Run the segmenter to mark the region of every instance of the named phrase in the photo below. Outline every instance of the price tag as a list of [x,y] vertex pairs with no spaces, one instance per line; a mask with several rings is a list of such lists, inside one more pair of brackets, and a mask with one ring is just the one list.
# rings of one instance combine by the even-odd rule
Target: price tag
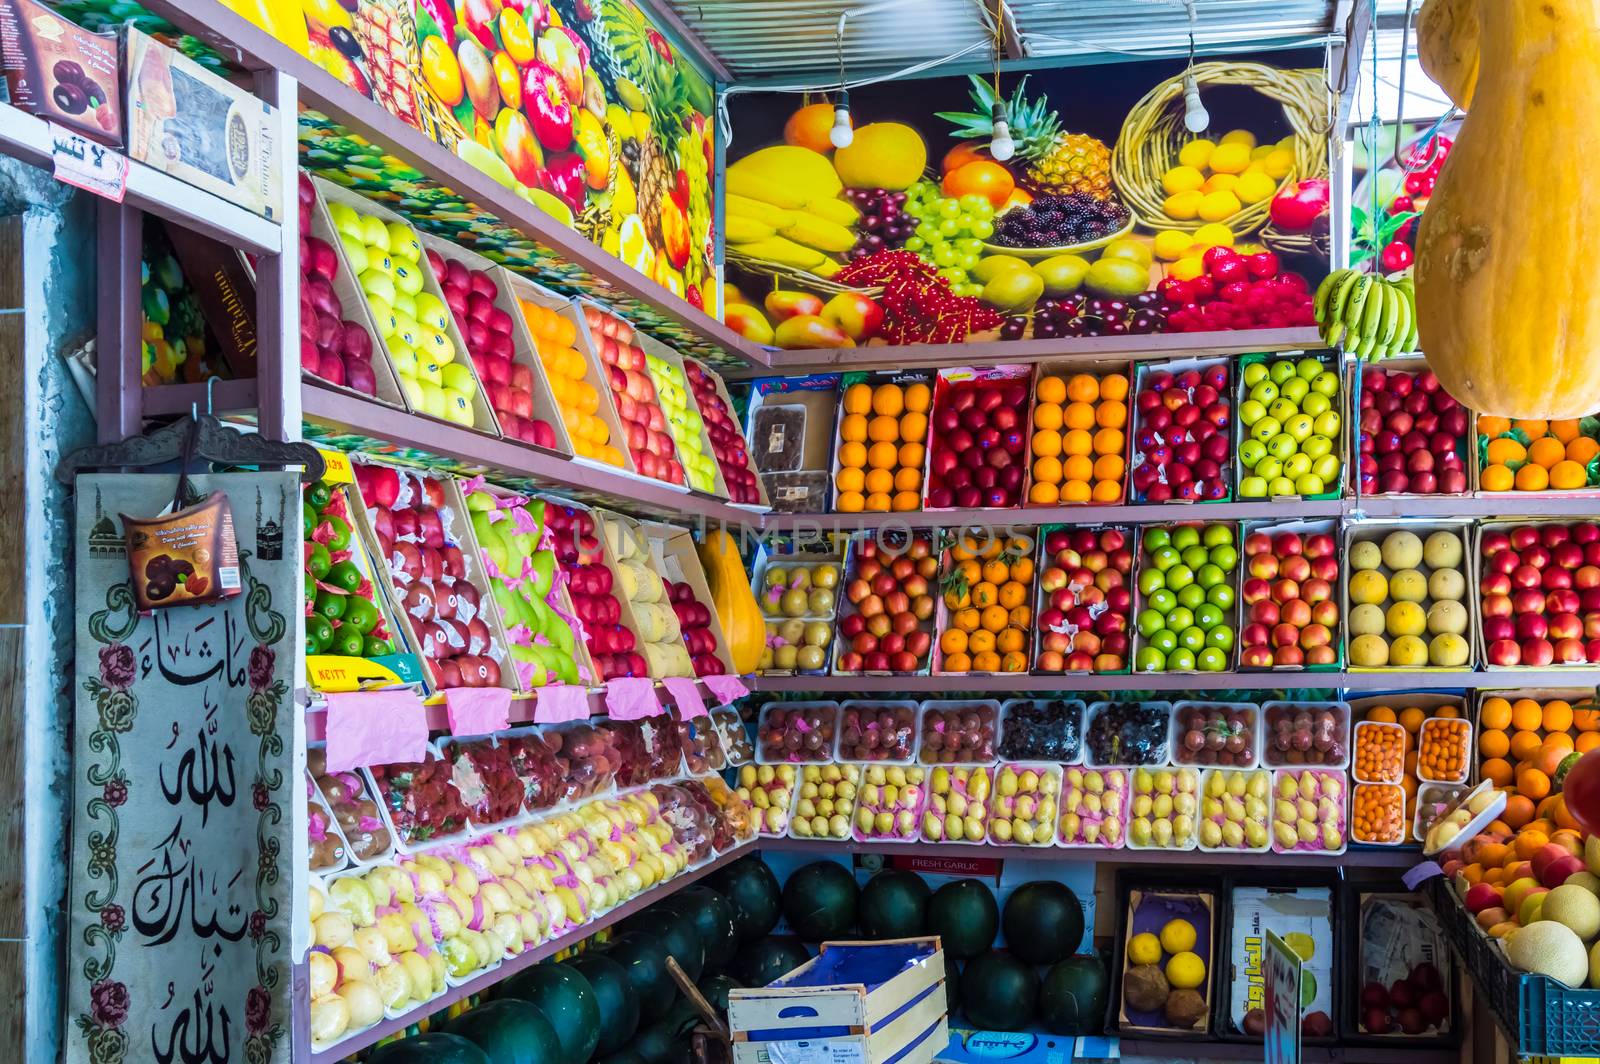
[[326,737],[327,741],[326,762],[329,771],[345,771],[357,767],[419,761],[426,755],[428,739],[426,711],[419,696],[411,689],[383,691],[328,693],[327,698]]
[[121,204],[125,198],[129,163],[127,157],[117,150],[107,147],[54,123],[48,123],[55,177],[61,181]]
[[699,692],[696,680],[690,678],[671,677],[663,679],[662,683],[671,697],[671,701],[678,707],[680,719],[687,720],[707,715],[703,698]]

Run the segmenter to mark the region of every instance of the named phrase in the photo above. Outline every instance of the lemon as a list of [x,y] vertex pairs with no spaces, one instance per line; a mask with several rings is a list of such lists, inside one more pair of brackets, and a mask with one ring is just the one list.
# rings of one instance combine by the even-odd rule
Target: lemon
[[1179,151],[1178,160],[1180,165],[1202,170],[1207,168],[1211,156],[1216,146],[1215,142],[1208,139],[1200,138],[1186,143]]
[[1194,233],[1192,238],[1194,243],[1204,248],[1216,246],[1233,246],[1235,238],[1231,229],[1226,225],[1214,222],[1200,226]]
[[1219,222],[1238,213],[1242,206],[1238,197],[1231,191],[1222,191],[1208,194],[1204,196],[1199,206],[1198,215],[1202,220],[1209,222]]
[[1197,940],[1197,932],[1192,923],[1183,919],[1174,919],[1168,921],[1160,931],[1160,944],[1167,953],[1176,955],[1192,950]]
[[1196,241],[1191,235],[1180,230],[1165,230],[1157,233],[1154,239],[1154,255],[1164,261],[1172,262],[1182,258]]
[[1278,184],[1264,172],[1246,172],[1241,178],[1235,190],[1236,194],[1242,203],[1251,204],[1262,201],[1272,196]]
[[1285,944],[1304,962],[1309,962],[1314,958],[1315,950],[1315,941],[1311,936],[1302,932],[1289,932],[1284,937]]
[[1235,189],[1239,180],[1239,175],[1230,173],[1213,173],[1201,187],[1200,191],[1204,194],[1225,191],[1231,191]]
[[1380,605],[1388,598],[1388,581],[1379,570],[1361,570],[1350,575],[1348,590],[1351,603]]
[[1172,263],[1167,269],[1167,276],[1182,281],[1190,280],[1200,275],[1204,272],[1203,260],[1198,256],[1187,256]]
[[1292,148],[1276,147],[1262,159],[1265,173],[1275,180],[1281,180],[1286,177],[1293,166],[1295,157]]
[[1204,984],[1206,973],[1204,963],[1199,956],[1190,951],[1182,951],[1173,956],[1168,963],[1165,971],[1169,985],[1175,989],[1193,989]]
[[1216,173],[1237,174],[1243,172],[1250,162],[1250,151],[1253,146],[1238,142],[1225,142],[1218,145],[1210,158],[1210,169]]
[[1199,188],[1205,182],[1205,176],[1197,169],[1190,166],[1180,165],[1170,169],[1163,175],[1162,182],[1163,189],[1169,194],[1173,194]]
[[1251,150],[1251,159],[1253,164],[1266,158],[1272,151],[1276,150],[1275,144],[1259,144]]
[[1163,211],[1171,218],[1182,221],[1193,220],[1198,214],[1205,195],[1196,189],[1177,193],[1168,196],[1163,203]]
[[1156,935],[1147,932],[1136,935],[1129,943],[1128,952],[1129,962],[1136,965],[1147,965],[1159,963],[1162,955],[1162,945]]
[[1246,129],[1234,129],[1225,134],[1220,141],[1220,145],[1244,145],[1247,150],[1254,149],[1257,144],[1257,136]]

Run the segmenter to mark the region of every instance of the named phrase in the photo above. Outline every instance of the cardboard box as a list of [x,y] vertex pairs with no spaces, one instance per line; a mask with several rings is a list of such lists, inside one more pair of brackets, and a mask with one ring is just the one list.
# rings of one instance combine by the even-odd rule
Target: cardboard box
[[1279,934],[1302,960],[1301,1006],[1303,1027],[1313,1013],[1320,1013],[1328,1032],[1321,1040],[1331,1039],[1335,1009],[1334,907],[1332,885],[1234,885],[1229,896],[1227,966],[1228,989],[1227,1008],[1218,1033],[1257,1039],[1265,1029],[1264,1003],[1265,985],[1264,960],[1267,930]]
[[1234,402],[1234,464],[1238,479],[1235,485],[1235,495],[1242,500],[1251,499],[1239,490],[1247,478],[1257,475],[1238,458],[1240,444],[1251,435],[1251,430],[1238,415],[1239,408],[1247,399],[1251,389],[1244,384],[1244,372],[1251,364],[1264,363],[1268,365],[1285,360],[1296,362],[1303,358],[1312,357],[1322,363],[1324,370],[1338,375],[1338,391],[1330,400],[1330,411],[1338,415],[1339,423],[1338,437],[1332,440],[1331,454],[1340,460],[1339,478],[1332,484],[1324,483],[1325,491],[1309,495],[1292,494],[1270,496],[1267,500],[1289,502],[1331,500],[1340,498],[1353,481],[1348,469],[1352,448],[1350,444],[1351,421],[1346,393],[1346,380],[1339,375],[1340,365],[1337,353],[1314,355],[1301,352],[1276,355],[1252,354],[1242,356],[1237,363]]
[[[1362,411],[1360,404],[1362,393],[1360,383],[1366,374],[1377,368],[1390,375],[1414,375],[1428,368],[1426,359],[1420,355],[1383,360],[1382,366],[1367,366],[1353,360],[1346,376],[1346,392],[1350,399],[1346,416],[1353,418],[1350,436],[1357,446],[1353,453],[1356,464],[1348,479],[1352,485],[1359,485],[1361,456],[1359,445],[1363,435],[1360,428]],[[1463,407],[1467,430],[1456,439],[1456,447],[1462,461],[1462,472],[1466,479],[1465,490],[1455,493],[1437,492],[1427,495],[1410,492],[1359,491],[1361,496],[1380,496],[1386,499],[1434,499],[1444,495],[1466,496],[1478,490],[1477,476],[1479,465],[1475,443],[1474,415]],[[1434,471],[1437,475],[1440,471],[1437,466]],[[1500,493],[1509,496],[1515,493]]]
[[[1350,552],[1356,542],[1369,541],[1380,544],[1390,532],[1411,531],[1424,541],[1435,531],[1449,531],[1460,539],[1463,549],[1463,559],[1459,570],[1467,582],[1461,602],[1467,611],[1468,629],[1462,636],[1469,645],[1468,660],[1459,666],[1407,666],[1397,665],[1365,666],[1349,661],[1348,670],[1366,672],[1397,671],[1433,671],[1445,676],[1455,672],[1472,671],[1481,654],[1478,648],[1481,643],[1475,565],[1476,538],[1473,533],[1473,522],[1469,519],[1402,518],[1388,521],[1345,522],[1342,531],[1338,596],[1341,607],[1341,642],[1345,648],[1345,658],[1349,658],[1348,648],[1354,640],[1349,634],[1349,615],[1352,611],[1349,594],[1349,584],[1353,569],[1350,563]],[[1434,604],[1431,595],[1420,603],[1425,613]],[[1424,564],[1418,571],[1430,577],[1433,570]],[[1378,571],[1389,577],[1393,575],[1386,566],[1380,566]],[[1384,610],[1394,603],[1386,597]],[[1394,640],[1385,635],[1386,640],[1392,648]]]
[[753,380],[747,415],[746,436],[754,463],[774,511],[793,513],[823,513],[829,508],[832,495],[830,473],[834,435],[827,428],[838,420],[840,374],[814,374],[801,377],[772,377]]
[[3,62],[6,100],[21,110],[80,133],[103,144],[115,147],[122,145],[122,111],[118,41],[114,35],[89,32],[34,0],[5,0],[0,3],[0,58]]
[[709,630],[716,641],[715,656],[721,664],[724,674],[737,675],[730,653],[727,639],[715,610],[711,607],[712,597],[702,564],[697,553],[692,533],[683,528],[665,523],[645,522],[640,525],[649,542],[654,565],[662,577],[674,583],[687,583],[693,592],[694,600],[709,611]]
[[236,378],[256,376],[257,333],[254,276],[240,251],[180,225],[161,222],[185,276],[196,296],[206,323],[217,342],[223,361]]
[[[1211,885],[1180,887],[1169,876],[1157,875],[1135,879],[1130,875],[1118,875],[1122,917],[1114,965],[1113,1026],[1123,1035],[1207,1040],[1212,1034],[1211,1011],[1216,974],[1217,890]],[[1140,967],[1155,967],[1164,972],[1173,956],[1162,946],[1159,960],[1153,966],[1135,966],[1129,958],[1130,945],[1141,933],[1159,936],[1163,928],[1173,920],[1186,920],[1195,930],[1195,942],[1189,951],[1199,958],[1204,968],[1202,980],[1192,991],[1200,996],[1201,1007],[1191,1025],[1180,1026],[1167,1019],[1167,1006],[1182,990],[1169,987],[1164,977],[1160,982],[1165,1002],[1144,1000],[1144,983],[1136,978],[1130,995],[1130,975]],[[1191,882],[1200,877],[1191,873],[1187,877]]]
[[[1240,543],[1241,567],[1239,586],[1239,608],[1241,627],[1238,632],[1239,660],[1238,668],[1242,671],[1305,672],[1332,672],[1341,669],[1344,658],[1344,620],[1348,611],[1347,602],[1334,598],[1340,591],[1341,579],[1348,562],[1338,551],[1339,523],[1336,519],[1321,520],[1295,520],[1279,522],[1245,522]],[[1327,535],[1335,546],[1333,556],[1339,567],[1339,573],[1330,583],[1327,600],[1334,601],[1338,609],[1338,618],[1328,631],[1329,643],[1335,657],[1330,663],[1314,664],[1254,666],[1244,663],[1243,628],[1249,624],[1250,605],[1244,602],[1243,590],[1249,579],[1249,558],[1245,543],[1253,533],[1263,533],[1274,538],[1282,533],[1297,533],[1303,538],[1315,535]],[[1278,582],[1276,577],[1268,583]]]
[[[1130,503],[1150,503],[1149,490],[1140,493],[1132,484],[1134,471],[1145,464],[1145,454],[1133,443],[1141,433],[1150,432],[1171,450],[1170,437],[1187,438],[1191,433],[1174,428],[1164,433],[1149,428],[1150,413],[1137,410],[1137,396],[1148,386],[1151,374],[1159,372],[1174,376],[1192,370],[1202,373],[1220,365],[1226,376],[1219,400],[1227,403],[1230,419],[1237,421],[1237,400],[1232,359],[1225,356],[1182,359],[1164,362],[1139,362],[1134,364],[1133,384],[1129,396],[1130,412],[1127,420],[1128,480],[1127,498]],[[1230,425],[1217,430],[1227,441],[1227,453],[1219,464],[1219,473],[1213,480],[1222,494],[1210,497],[1183,498],[1173,491],[1172,498],[1154,500],[1165,505],[1232,501],[1234,496],[1237,458],[1234,434]],[[1157,485],[1167,485],[1166,469],[1162,468],[1157,474]],[[1193,398],[1193,389],[1180,389],[1187,396]]]
[[[705,363],[699,360],[683,356],[686,373],[691,365],[696,367],[710,383],[725,409],[732,430],[738,434],[744,446],[746,463],[745,467],[751,474],[756,474],[756,490],[758,498],[755,503],[730,503],[736,507],[758,513],[768,512],[772,509],[765,485],[756,468],[752,449],[736,416],[736,408],[722,376]],[[727,479],[725,469],[722,477],[725,483]],[[702,418],[705,412],[702,408]]]
[[[1032,420],[1033,367],[1029,365],[995,365],[984,367],[960,367],[940,370],[935,381],[930,413],[929,444],[925,463],[928,473],[923,479],[922,508],[927,511],[974,508],[997,509],[1018,509],[1026,504],[1031,486],[1029,445]],[[956,386],[971,382],[991,385],[997,390],[1013,384],[1021,387],[1025,396],[1013,431],[1021,435],[1021,447],[1014,451],[1010,467],[1020,467],[1020,478],[1014,491],[1005,492],[1015,500],[1006,507],[990,507],[982,497],[972,506],[966,506],[957,498],[942,506],[933,505],[936,492],[946,492],[953,496],[959,495],[943,477],[938,477],[940,484],[935,486],[936,454],[954,450],[962,458],[960,447],[953,447],[949,439],[951,433],[939,431],[940,414],[952,403],[951,395]],[[977,433],[963,428],[955,430],[973,436],[975,445]],[[988,491],[974,488],[984,494]]]
[[[834,510],[838,510],[840,493],[838,486],[841,468],[840,450],[844,442],[842,435],[846,413],[843,399],[850,389],[859,385],[875,390],[882,385],[896,385],[904,389],[917,383],[929,389],[929,407],[936,375],[930,370],[892,370],[848,372],[843,375],[840,385],[840,398],[833,432],[832,493]],[[897,436],[894,441],[898,451],[905,443],[917,443],[923,446],[922,461],[914,467],[902,467],[897,460],[891,471],[897,477],[902,468],[914,468],[918,478],[915,494],[920,508],[923,482],[926,478],[928,448],[930,444],[932,418],[927,418],[928,429],[918,440],[902,440]],[[899,490],[893,488],[883,494],[886,500],[892,500]],[[873,508],[874,512],[883,512],[891,507],[886,501],[882,506]],[[862,502],[873,493],[863,489],[859,492],[863,497]],[[869,448],[873,441],[869,437],[862,445]],[[869,422],[877,415],[869,412],[865,416]],[[907,410],[895,419],[902,419]]]

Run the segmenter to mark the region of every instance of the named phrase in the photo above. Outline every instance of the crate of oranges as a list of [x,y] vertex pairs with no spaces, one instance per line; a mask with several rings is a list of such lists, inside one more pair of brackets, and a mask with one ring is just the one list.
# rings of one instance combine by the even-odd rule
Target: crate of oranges
[[[1362,723],[1397,727],[1403,734],[1401,769],[1399,777],[1387,777],[1381,782],[1399,787],[1404,799],[1403,817],[1407,826],[1414,822],[1419,786],[1419,745],[1424,724],[1431,719],[1467,720],[1465,699],[1458,694],[1399,692],[1375,695],[1350,701],[1351,718],[1359,728]],[[1352,771],[1356,778],[1378,783],[1370,774],[1358,767],[1360,734],[1356,734],[1352,746]]]
[[[598,356],[589,351],[590,331],[578,327],[579,313],[570,300],[555,296],[514,277],[510,284],[538,359],[529,359],[518,350],[506,381],[495,381],[496,374],[486,374],[485,387],[520,388],[532,397],[532,406],[523,418],[545,418],[556,431],[556,450],[568,450],[578,458],[614,467],[632,468],[624,450],[628,442],[616,410],[608,382],[602,377]],[[506,397],[518,412],[524,400],[519,394]],[[547,394],[555,409],[546,414],[540,398]]]
[[1031,532],[1002,534],[1000,529],[976,528],[948,532],[941,568],[937,645],[932,671],[943,674],[1026,673],[1033,621],[1032,607],[1035,566],[1036,538]]
[[841,512],[906,512],[920,509],[927,447],[933,373],[924,371],[849,372],[842,377],[834,457],[835,508]]
[[1560,794],[1560,780],[1573,755],[1580,755],[1600,745],[1600,709],[1593,708],[1594,690],[1554,688],[1480,692],[1477,713],[1477,779],[1486,780],[1507,793],[1507,805],[1500,817],[1515,831],[1539,817],[1558,822],[1569,821]]
[[1535,492],[1563,493],[1600,488],[1600,418],[1553,420],[1515,420],[1491,414],[1477,417],[1474,455],[1477,485],[1481,491],[1530,493]]
[[1077,363],[1059,365],[1041,364],[1035,386],[1032,434],[1030,438],[1031,480],[1027,498],[1028,505],[1090,504],[1115,505],[1124,501],[1128,459],[1129,385],[1128,362],[1108,362],[1101,365]]

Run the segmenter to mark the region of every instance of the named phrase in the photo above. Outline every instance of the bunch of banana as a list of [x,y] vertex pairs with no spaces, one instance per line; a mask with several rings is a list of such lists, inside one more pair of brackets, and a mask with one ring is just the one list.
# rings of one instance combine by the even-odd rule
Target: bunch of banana
[[729,248],[757,258],[828,276],[840,269],[839,256],[855,244],[859,210],[838,196],[843,187],[828,158],[805,149],[781,145],[760,150],[727,167],[725,235]]
[[1365,361],[1376,361],[1417,350],[1418,341],[1414,286],[1409,274],[1395,281],[1352,269],[1342,269],[1329,273],[1315,292],[1314,310],[1323,339],[1328,346],[1337,346]]

